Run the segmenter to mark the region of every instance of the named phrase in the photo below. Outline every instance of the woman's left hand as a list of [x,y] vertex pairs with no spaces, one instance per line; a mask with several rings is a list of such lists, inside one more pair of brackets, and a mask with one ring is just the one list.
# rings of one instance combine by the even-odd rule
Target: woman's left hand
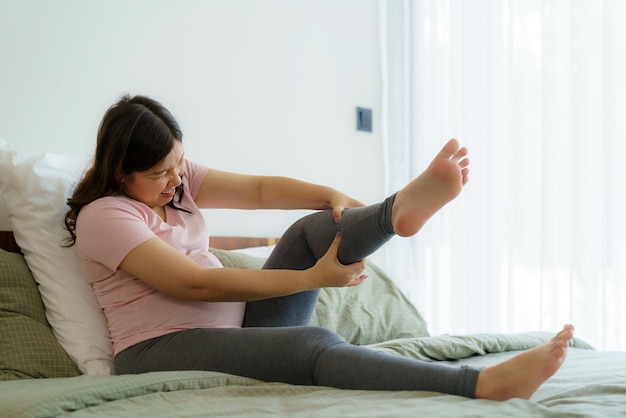
[[337,192],[336,195],[331,198],[330,204],[332,208],[333,214],[333,218],[337,224],[341,218],[342,214],[345,209],[364,206],[363,203],[344,194],[340,192]]

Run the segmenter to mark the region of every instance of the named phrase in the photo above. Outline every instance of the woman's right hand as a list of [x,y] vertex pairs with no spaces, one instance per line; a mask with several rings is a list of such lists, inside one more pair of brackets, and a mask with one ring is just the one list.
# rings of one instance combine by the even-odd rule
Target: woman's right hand
[[368,276],[363,274],[366,264],[365,259],[356,262],[348,265],[341,264],[337,257],[341,237],[337,233],[331,244],[327,251],[308,272],[312,274],[312,279],[318,288],[329,287],[345,287],[356,286],[362,283]]

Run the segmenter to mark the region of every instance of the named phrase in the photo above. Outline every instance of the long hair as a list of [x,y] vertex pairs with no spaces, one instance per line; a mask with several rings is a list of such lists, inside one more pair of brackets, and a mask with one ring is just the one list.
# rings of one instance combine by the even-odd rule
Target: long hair
[[[125,96],[107,110],[98,129],[96,150],[93,163],[75,189],[67,203],[70,208],[64,219],[65,226],[71,236],[66,239],[67,247],[76,243],[76,220],[83,207],[99,198],[122,193],[121,184],[123,178],[133,173],[147,170],[153,167],[169,154],[177,141],[182,141],[182,132],[177,122],[168,110],[157,101],[144,96]],[[176,205],[175,200],[181,201],[183,192],[182,183],[177,189],[175,198],[168,205],[180,210],[187,210]]]

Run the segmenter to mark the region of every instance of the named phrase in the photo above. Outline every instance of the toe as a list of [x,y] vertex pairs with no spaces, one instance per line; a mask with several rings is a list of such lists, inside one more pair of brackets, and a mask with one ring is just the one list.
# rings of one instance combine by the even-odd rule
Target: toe
[[459,150],[459,141],[453,138],[448,141],[441,150],[438,155],[438,157],[442,157],[448,159],[453,157]]

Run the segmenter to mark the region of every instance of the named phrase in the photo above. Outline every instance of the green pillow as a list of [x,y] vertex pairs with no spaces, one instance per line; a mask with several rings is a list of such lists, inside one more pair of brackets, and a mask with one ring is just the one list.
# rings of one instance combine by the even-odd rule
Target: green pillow
[[0,381],[27,378],[63,377],[76,376],[80,374],[78,367],[68,356],[56,339],[46,319],[44,308],[37,286],[22,255],[0,250]]
[[[328,288],[322,289],[311,324],[329,328],[353,344],[362,345],[377,343],[399,338],[428,336],[427,324],[421,315],[389,277],[373,263],[368,260],[366,270],[368,277],[360,286],[345,288]],[[217,256],[225,267],[261,269],[265,259],[233,251],[210,249]]]

